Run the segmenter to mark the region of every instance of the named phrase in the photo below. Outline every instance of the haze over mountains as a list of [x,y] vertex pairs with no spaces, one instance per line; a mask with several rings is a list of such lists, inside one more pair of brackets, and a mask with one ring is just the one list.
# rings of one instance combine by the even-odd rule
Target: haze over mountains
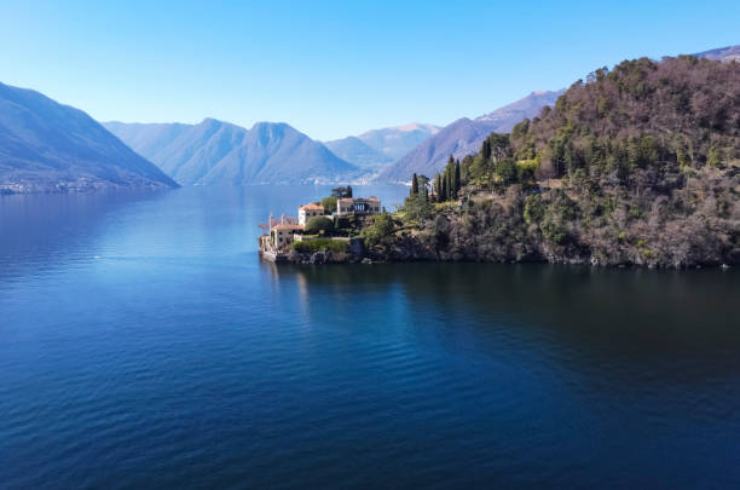
[[77,109],[60,104],[35,91],[10,86],[0,83],[0,192],[43,192],[108,188],[170,188],[178,185],[154,165],[138,155],[85,113]]
[[356,136],[350,136],[345,138],[337,140],[325,142],[325,144],[333,153],[341,158],[354,164],[370,172],[375,172],[392,163],[394,159],[370,146]]
[[206,119],[200,123],[193,125],[176,123],[168,124],[148,124],[109,122],[104,125],[133,149],[158,165],[169,175],[180,183],[186,185],[195,185],[220,183],[241,185],[246,184],[291,183],[350,180],[359,176],[362,172],[359,168],[338,157],[322,144],[317,142],[285,123],[257,123],[249,130],[235,125],[213,119]]
[[373,176],[438,131],[438,127],[426,124],[413,124],[375,130],[322,144],[284,123],[258,123],[249,130],[229,123],[206,118],[202,123],[193,125],[177,123],[151,124],[113,122],[104,123],[105,127],[141,155],[155,163],[172,178],[184,185],[194,185],[219,183],[240,184],[348,181]]
[[478,151],[483,140],[492,132],[509,132],[512,127],[524,119],[536,116],[545,106],[554,104],[558,96],[564,91],[550,91],[534,92],[515,102],[475,119],[462,118],[443,128],[433,136],[424,141],[395,163],[383,171],[377,179],[381,181],[408,181],[414,173],[432,175],[440,171],[444,166],[450,155],[459,158]]
[[[0,192],[42,192],[104,188],[156,188],[177,186],[174,180],[183,185],[224,184],[238,185],[251,184],[322,182],[348,182],[373,179],[382,182],[408,182],[413,173],[432,175],[441,170],[450,155],[460,158],[478,151],[484,138],[493,132],[507,133],[522,119],[536,117],[545,106],[553,105],[562,91],[535,92],[513,103],[474,119],[462,118],[442,128],[427,124],[415,124],[374,130],[325,143],[318,142],[285,123],[261,122],[249,129],[213,119],[206,119],[198,124],[146,124],[110,122],[102,125],[80,110],[60,104],[37,92],[0,84]],[[740,46],[731,46],[695,54],[700,57],[725,62],[740,60]]]
[[421,143],[440,131],[441,127],[428,124],[416,123],[394,127],[372,130],[366,132],[358,136],[363,142],[387,155],[393,160],[397,160],[406,154]]
[[397,160],[415,148],[421,143],[438,132],[442,128],[429,124],[412,123],[407,125],[371,130],[356,136],[350,136],[339,140],[329,141],[325,143],[333,152],[342,158],[359,166],[373,170],[377,170]]

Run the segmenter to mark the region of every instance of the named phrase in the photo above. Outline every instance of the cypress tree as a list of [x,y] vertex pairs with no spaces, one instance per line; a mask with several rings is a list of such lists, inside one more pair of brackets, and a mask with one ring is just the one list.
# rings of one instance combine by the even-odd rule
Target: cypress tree
[[485,139],[483,143],[481,151],[481,154],[484,162],[488,162],[490,159],[492,154],[492,150],[491,143],[489,139]]
[[441,179],[440,200],[440,202],[444,202],[448,200],[447,193],[447,180],[445,176],[442,176]]
[[435,192],[437,201],[441,201],[441,197],[442,183],[441,176],[439,173],[436,175],[435,182]]
[[462,186],[461,172],[461,168],[459,160],[458,159],[455,163],[455,175],[456,187],[455,192],[458,193]]
[[458,191],[460,187],[459,177],[459,167],[453,163],[449,167],[450,183],[450,191],[451,197],[456,199],[458,196]]
[[415,172],[412,177],[412,181],[410,194],[412,197],[418,195],[419,191],[417,175]]
[[422,174],[417,176],[418,188],[418,194],[424,202],[428,202],[429,200],[428,186],[429,180],[425,175]]

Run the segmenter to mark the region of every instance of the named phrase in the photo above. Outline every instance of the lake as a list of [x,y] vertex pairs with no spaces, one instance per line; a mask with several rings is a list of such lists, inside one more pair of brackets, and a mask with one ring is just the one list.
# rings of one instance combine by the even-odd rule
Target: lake
[[[121,193],[0,197],[0,486],[4,488],[443,488],[737,488],[740,484],[740,273],[715,269],[683,271],[610,270],[544,265],[430,264],[279,266],[258,261],[256,238],[270,211],[295,215],[295,205],[327,194],[327,186],[257,186],[243,189],[199,187],[152,194]],[[389,209],[404,198],[406,187],[355,187],[356,195],[378,194]]]

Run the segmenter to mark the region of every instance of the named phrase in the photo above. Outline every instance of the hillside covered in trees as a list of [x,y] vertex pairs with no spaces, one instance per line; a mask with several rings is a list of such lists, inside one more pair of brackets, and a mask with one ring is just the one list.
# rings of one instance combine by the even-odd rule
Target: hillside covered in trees
[[430,179],[417,175],[404,208],[389,221],[381,220],[384,234],[372,229],[368,245],[375,256],[391,260],[422,259],[500,261],[548,261],[556,263],[590,263],[596,265],[638,265],[666,267],[740,263],[740,67],[738,62],[725,63],[685,56],[655,62],[646,58],[623,62],[610,71],[603,67],[574,84],[559,98],[553,108],[546,108],[539,116],[516,125],[510,134],[490,134],[479,153],[458,161],[451,159],[443,173]]

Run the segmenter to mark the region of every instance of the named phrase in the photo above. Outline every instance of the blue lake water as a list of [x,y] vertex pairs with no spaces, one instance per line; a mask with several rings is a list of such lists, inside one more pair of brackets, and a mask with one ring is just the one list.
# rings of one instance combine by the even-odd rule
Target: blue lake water
[[[189,188],[163,193],[0,197],[0,488],[34,488],[738,488],[740,484],[740,273],[715,269],[684,271],[598,270],[537,265],[413,264],[310,267],[276,266],[258,261],[256,237],[270,210],[295,214],[295,204],[324,196],[326,187],[263,186],[241,189]],[[378,194],[389,208],[403,199],[405,187],[357,188],[356,194]]]

